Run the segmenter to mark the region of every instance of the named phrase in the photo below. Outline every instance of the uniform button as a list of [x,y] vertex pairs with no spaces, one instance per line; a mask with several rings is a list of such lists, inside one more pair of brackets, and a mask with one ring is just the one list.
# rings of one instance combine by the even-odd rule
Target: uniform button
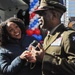
[[55,52],[52,52],[52,55],[55,55]]

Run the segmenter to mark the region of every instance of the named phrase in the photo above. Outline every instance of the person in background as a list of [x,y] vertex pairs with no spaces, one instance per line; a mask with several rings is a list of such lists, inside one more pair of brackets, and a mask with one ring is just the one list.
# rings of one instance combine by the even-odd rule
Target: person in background
[[[29,47],[30,51],[35,51],[35,56],[34,56],[38,61],[38,58],[41,62],[42,60],[42,68],[43,74],[41,75],[75,75],[75,31],[73,30],[71,30],[64,26],[65,25],[61,23],[61,19],[62,15],[66,12],[66,7],[62,4],[61,4],[59,0],[41,0],[41,2],[39,8],[34,12],[36,13],[43,17],[44,21],[43,22],[43,26],[41,27],[45,28],[50,31],[50,35],[49,33],[44,40],[43,48],[39,43],[38,45],[39,51],[38,51],[32,46]],[[31,52],[32,54],[34,53],[32,52]]]
[[0,26],[0,47],[2,44],[2,26]]
[[68,27],[75,30],[75,17],[70,17],[68,23]]
[[28,61],[25,56],[26,56],[26,53],[28,49],[28,46],[34,41],[32,40],[36,40],[35,38],[31,36],[27,36],[25,32],[26,31],[24,26],[25,26],[23,22],[21,22],[23,21],[17,18],[11,17],[13,18],[10,18],[0,25],[1,27],[2,25],[2,47],[6,49],[0,49],[0,70],[3,75],[41,75],[41,64],[40,62],[32,63],[28,62]]
[[68,27],[75,30],[75,21],[72,21],[68,23]]
[[29,24],[29,8],[26,10],[24,10],[20,9],[17,14],[17,18],[21,19],[25,24],[26,30],[28,28]]

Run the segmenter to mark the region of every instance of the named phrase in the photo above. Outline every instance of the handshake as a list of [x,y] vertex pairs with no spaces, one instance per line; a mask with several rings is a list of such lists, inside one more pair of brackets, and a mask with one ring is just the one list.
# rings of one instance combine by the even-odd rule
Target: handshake
[[38,57],[39,59],[39,60],[43,58],[44,52],[44,51],[41,44],[39,43],[35,40],[30,44],[30,45],[28,49],[29,50],[24,51],[20,56],[21,59],[24,59],[28,61],[29,62],[35,63],[37,60]]

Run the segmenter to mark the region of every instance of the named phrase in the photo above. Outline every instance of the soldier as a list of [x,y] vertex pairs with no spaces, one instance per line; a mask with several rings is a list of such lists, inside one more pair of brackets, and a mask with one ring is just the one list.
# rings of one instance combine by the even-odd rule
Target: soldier
[[47,35],[44,41],[43,47],[43,49],[39,43],[38,46],[40,50],[41,51],[34,50],[36,49],[32,46],[29,47],[29,48],[33,53],[34,54],[33,50],[34,51],[35,51],[37,59],[42,61],[42,67],[43,75],[75,75],[75,31],[71,30],[64,26],[65,25],[61,23],[61,16],[64,15],[62,14],[66,12],[66,8],[65,6],[61,4],[59,0],[41,0],[40,6],[39,6],[38,10],[34,11],[38,14],[43,17],[44,21],[43,22],[43,26],[41,27],[48,29],[50,32],[51,33]]

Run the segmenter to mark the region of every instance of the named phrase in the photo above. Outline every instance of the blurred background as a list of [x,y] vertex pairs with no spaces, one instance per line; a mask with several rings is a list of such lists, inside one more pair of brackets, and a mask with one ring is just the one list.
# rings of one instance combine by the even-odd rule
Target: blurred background
[[[34,2],[35,0],[0,0],[0,22],[6,20],[8,18],[12,17],[13,15],[15,18],[17,15],[20,18],[24,20],[26,20],[27,24],[26,25],[29,25],[29,23],[28,23],[30,19],[29,19],[29,8],[30,8],[30,2]],[[64,4],[67,7],[67,12],[63,15],[62,19],[61,19],[63,23],[65,23],[65,26],[68,26],[68,23],[75,20],[75,0],[60,0],[62,4]],[[40,0],[38,0],[40,2]],[[25,19],[25,17],[27,18]],[[22,13],[22,12],[24,12]],[[27,21],[28,21],[28,22]]]

